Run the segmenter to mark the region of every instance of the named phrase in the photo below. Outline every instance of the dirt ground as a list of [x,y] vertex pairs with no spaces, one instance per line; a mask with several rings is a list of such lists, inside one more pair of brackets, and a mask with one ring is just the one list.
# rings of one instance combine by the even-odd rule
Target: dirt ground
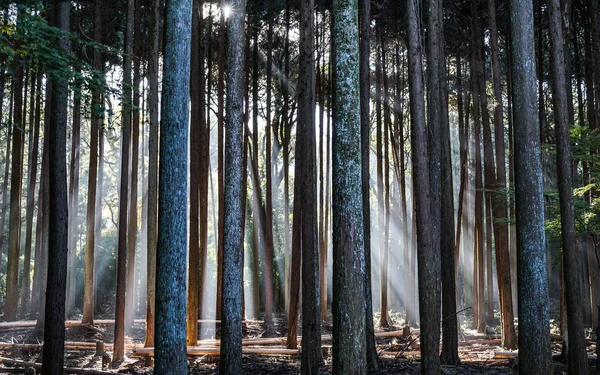
[[[65,365],[71,373],[95,374],[99,375],[112,373],[131,374],[153,374],[152,366],[146,366],[146,358],[134,356],[129,349],[126,360],[112,369],[103,366],[101,356],[95,356],[95,349],[91,346],[98,341],[112,343],[114,325],[109,324],[93,327],[75,327],[66,329],[66,341],[70,343],[89,343],[87,347],[67,347]],[[442,374],[517,374],[517,358],[498,358],[498,353],[507,353],[493,341],[494,335],[474,337],[472,332],[467,332],[468,337],[463,335],[462,340],[468,339],[469,345],[460,345],[459,352],[462,364],[458,366],[442,366]],[[25,373],[29,365],[6,363],[2,359],[9,359],[39,364],[41,360],[41,344],[43,337],[35,333],[33,327],[5,330],[0,327],[0,374],[13,373]],[[377,374],[387,375],[402,374],[420,374],[420,365],[418,355],[418,336],[414,335],[410,337],[378,337],[377,342],[381,362],[380,369]],[[253,375],[262,374],[300,374],[300,358],[296,356],[270,355],[251,355],[244,355],[243,362],[244,373]],[[189,356],[189,374],[218,374],[218,356],[204,356]],[[135,323],[125,343],[143,345],[145,331],[143,322]],[[244,338],[257,338],[265,336],[262,324],[246,324],[244,330]],[[267,337],[284,337],[286,330],[285,322],[282,315],[277,317],[274,330]],[[320,374],[331,374],[330,350],[325,349],[324,363],[320,366]],[[203,326],[200,330],[202,337],[215,337],[215,326]],[[555,363],[555,374],[566,374],[566,369],[559,363]],[[323,334],[331,334],[331,325],[323,324]],[[560,343],[554,343],[554,352],[560,352]],[[400,325],[389,327],[389,330],[401,330]],[[107,355],[113,354],[108,350]]]

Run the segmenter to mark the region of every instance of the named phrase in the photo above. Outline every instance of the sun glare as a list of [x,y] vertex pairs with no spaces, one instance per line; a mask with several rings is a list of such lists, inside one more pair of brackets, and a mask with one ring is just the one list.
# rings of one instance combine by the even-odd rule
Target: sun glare
[[226,4],[223,8],[223,12],[225,20],[226,19],[228,19],[231,13],[231,6],[227,5]]

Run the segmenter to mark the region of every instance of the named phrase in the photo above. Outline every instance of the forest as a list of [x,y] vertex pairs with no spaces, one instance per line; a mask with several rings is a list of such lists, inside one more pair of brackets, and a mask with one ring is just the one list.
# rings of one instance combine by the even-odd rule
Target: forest
[[466,374],[585,375],[599,372],[600,328],[600,55],[600,1],[594,0],[38,0],[0,1],[0,373],[87,374]]

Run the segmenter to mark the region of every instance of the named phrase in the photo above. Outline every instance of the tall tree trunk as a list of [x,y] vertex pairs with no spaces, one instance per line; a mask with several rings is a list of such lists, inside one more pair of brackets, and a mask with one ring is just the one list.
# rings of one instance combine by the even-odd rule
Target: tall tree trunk
[[321,360],[321,335],[319,277],[319,259],[317,227],[316,139],[315,122],[315,63],[313,52],[315,47],[314,34],[314,0],[303,0],[300,4],[300,46],[298,101],[298,132],[303,139],[301,152],[296,154],[305,160],[301,163],[302,167],[295,176],[302,174],[301,180],[305,189],[300,197],[295,197],[295,201],[300,204],[302,209],[301,218],[302,285],[302,334],[303,340],[301,364],[301,372],[305,375],[319,373],[318,365]]
[[561,228],[563,252],[563,270],[567,315],[568,337],[568,356],[569,374],[589,374],[584,334],[581,297],[581,284],[580,279],[581,261],[579,252],[577,247],[578,243],[576,234],[572,191],[571,152],[569,130],[569,115],[566,91],[569,87],[566,82],[563,43],[564,42],[560,4],[560,0],[549,0],[549,19],[551,50],[552,84],[556,132],[558,181],[561,217]]
[[78,221],[79,191],[80,157],[81,123],[81,91],[79,86],[74,89],[73,99],[72,126],[70,167],[69,176],[69,219],[68,252],[66,306],[65,309],[66,317],[68,317],[70,312],[74,307],[77,287],[76,268],[76,260],[78,229],[77,231]]
[[502,333],[502,346],[508,349],[516,348],[517,340],[515,332],[513,311],[509,253],[508,248],[508,215],[507,198],[505,192],[507,188],[506,183],[506,163],[504,133],[502,89],[498,42],[498,33],[496,23],[496,7],[495,0],[488,0],[488,7],[490,30],[490,40],[492,67],[492,73],[494,93],[494,129],[496,164],[496,179],[495,190],[492,203],[494,222],[494,233],[496,256],[496,265],[500,302]]
[[[225,121],[224,116],[224,97],[225,61],[226,57],[225,53],[226,43],[226,27],[224,13],[225,12],[221,11],[219,31],[218,66],[217,99],[218,104],[217,113],[217,127],[218,179],[218,207],[219,219],[218,223],[217,262],[216,319],[221,319],[223,286],[222,287],[223,275],[223,261],[224,239],[223,235],[224,229],[224,192],[223,188],[224,184],[224,160],[223,145]],[[221,8],[225,7],[223,1],[221,0]]]
[[[66,156],[66,135],[68,104],[68,83],[65,78],[54,75],[52,87],[53,93],[50,117],[50,124],[47,135],[50,139],[48,152],[49,158],[49,214],[52,219],[49,223],[49,231],[48,246],[49,250],[48,265],[48,287],[46,291],[44,343],[42,357],[42,369],[45,374],[57,375],[63,373],[65,329],[65,299],[67,276],[68,218]],[[63,31],[69,31],[70,2],[55,0],[54,6],[56,26]],[[59,47],[65,53],[69,53],[69,40],[64,36],[59,42]]]
[[273,228],[272,186],[272,153],[271,130],[272,126],[271,121],[271,100],[272,92],[271,88],[272,78],[272,73],[273,27],[273,0],[268,0],[268,18],[269,20],[267,42],[267,57],[266,106],[266,121],[265,132],[266,144],[265,167],[266,180],[265,193],[265,224],[266,228],[264,241],[265,249],[265,315],[264,313],[265,329],[268,332],[273,330],[273,318],[272,314],[273,294],[273,263],[274,259]]
[[32,77],[30,121],[30,141],[30,148],[28,166],[28,177],[26,217],[26,237],[24,255],[24,266],[22,280],[22,304],[21,309],[23,317],[29,314],[31,297],[30,285],[31,273],[31,258],[33,223],[35,200],[35,189],[37,178],[38,163],[41,114],[41,91],[42,75],[39,73]]
[[[244,117],[243,104],[244,74],[241,69],[234,69],[229,72],[227,79],[227,115],[225,147],[227,168],[224,177],[223,229],[228,233],[223,233],[222,296],[222,333],[220,365],[220,374],[230,374],[241,373],[242,317],[242,289],[243,233],[242,213],[244,205],[241,194],[243,175],[243,133]],[[245,36],[244,27],[246,0],[235,0],[230,4],[236,11],[232,13],[228,21],[228,35],[227,62],[228,66],[243,66],[245,58]]]
[[204,90],[201,78],[203,67],[202,57],[199,52],[202,38],[202,14],[203,0],[193,0],[192,27],[192,42],[190,72],[191,127],[190,132],[190,200],[188,260],[187,320],[187,337],[186,341],[188,346],[196,346],[198,339],[198,331],[200,278],[199,227],[199,198],[200,150],[200,138],[203,131],[204,116],[203,105],[200,100],[200,93]]
[[389,231],[390,211],[389,196],[390,198],[389,187],[389,130],[391,125],[391,121],[389,105],[389,90],[386,58],[385,41],[381,33],[381,55],[382,69],[383,91],[382,99],[383,113],[383,149],[382,153],[383,173],[383,228],[379,229],[383,236],[383,240],[381,244],[380,269],[381,269],[380,276],[380,307],[380,326],[385,327],[389,326],[388,317],[388,289],[389,249]]
[[512,46],[514,87],[514,99],[515,185],[516,205],[520,209],[516,212],[517,226],[517,245],[519,288],[518,292],[519,302],[519,372],[525,374],[547,374],[552,372],[552,362],[548,323],[549,315],[549,306],[545,243],[543,187],[539,139],[539,124],[537,124],[535,103],[536,99],[535,58],[533,35],[533,7],[531,2],[523,0],[511,0],[510,5]]
[[333,374],[362,374],[366,372],[365,317],[365,266],[361,171],[361,141],[359,87],[358,5],[357,0],[333,0],[332,8],[333,24],[332,28],[334,85],[333,96],[333,181],[333,293],[336,297],[333,301]]
[[128,214],[127,216],[129,157],[130,151],[132,100],[132,85],[131,76],[133,45],[133,36],[135,9],[135,0],[128,0],[127,7],[127,17],[125,35],[125,47],[123,61],[124,65],[123,72],[123,98],[121,127],[122,132],[121,141],[121,167],[118,218],[117,274],[117,285],[115,315],[114,338],[113,361],[120,361],[124,359],[124,345],[126,298],[126,275]]
[[187,159],[180,156],[188,154],[188,111],[190,80],[192,13],[192,0],[167,0],[164,21],[164,63],[162,101],[162,120],[160,143],[160,167],[158,214],[158,238],[156,268],[156,333],[155,372],[162,373],[182,374],[187,372],[188,365],[187,360],[185,321],[186,317],[186,259],[187,247],[186,234],[188,223],[186,210],[181,208],[187,205]]
[[[82,323],[93,323],[94,315],[94,303],[95,263],[96,253],[95,249],[97,239],[95,235],[96,225],[96,205],[98,166],[99,133],[104,112],[101,88],[95,88],[92,92],[90,135],[89,151],[88,186],[86,218],[86,238],[85,261],[84,286],[83,311]],[[104,7],[103,0],[95,0],[94,40],[101,44],[103,36],[103,11]],[[103,58],[101,50],[94,50],[93,63],[94,69],[103,73]]]
[[153,0],[152,5],[152,29],[151,33],[153,42],[151,48],[151,54],[148,67],[149,95],[149,156],[148,179],[147,244],[147,287],[146,310],[146,330],[145,347],[153,347],[155,334],[155,308],[156,286],[156,262],[157,240],[157,213],[158,155],[159,149],[158,145],[159,123],[159,103],[158,99],[159,85],[158,79],[159,73],[159,57],[160,49],[159,38],[161,28],[160,24],[163,0]]
[[[12,321],[16,320],[18,297],[18,277],[20,250],[21,224],[21,201],[23,166],[24,123],[23,112],[23,70],[20,59],[14,58],[14,69],[15,73],[13,80],[14,88],[13,93],[14,97],[12,150],[11,167],[10,211],[9,218],[9,241],[6,283],[6,297],[4,309],[4,318],[8,321]],[[22,22],[19,18],[16,25],[19,29]],[[20,9],[18,18],[24,17]]]
[[141,57],[142,39],[140,33],[141,11],[141,0],[136,0],[134,15],[133,79],[133,83],[132,92],[133,96],[132,105],[131,135],[130,146],[130,174],[128,224],[127,235],[127,271],[126,294],[125,317],[125,328],[126,334],[129,334],[133,325],[136,284],[136,253],[138,222],[138,190],[139,156],[140,118],[140,107]]
[[[370,147],[370,36],[371,0],[359,0],[360,54],[360,108],[361,130],[361,164],[362,202],[364,241],[365,273],[365,296],[366,302],[365,321],[366,343],[367,369],[375,371],[379,368],[379,361],[375,341],[373,317],[371,278],[371,243],[370,187],[369,159]],[[323,251],[327,251],[326,246]]]
[[439,274],[432,265],[439,265],[439,254],[436,254],[440,246],[436,242],[437,235],[433,234],[432,215],[433,211],[430,206],[434,203],[431,197],[427,130],[425,120],[423,72],[419,18],[417,13],[418,5],[415,0],[408,0],[409,78],[410,96],[416,100],[411,100],[411,141],[412,147],[414,188],[418,251],[419,301],[422,332],[421,356],[422,360],[421,371],[425,374],[438,374],[440,370],[439,347],[439,323],[440,319],[439,302],[440,293],[439,282]]

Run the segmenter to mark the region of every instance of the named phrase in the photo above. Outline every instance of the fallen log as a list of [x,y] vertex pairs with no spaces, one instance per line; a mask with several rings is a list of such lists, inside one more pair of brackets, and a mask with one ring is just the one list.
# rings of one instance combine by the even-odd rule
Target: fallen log
[[[28,321],[4,322],[0,322],[0,330],[18,329],[36,327],[36,320],[26,320]],[[69,320],[65,321],[65,328],[84,327],[89,327],[93,329],[95,325],[110,325],[114,324],[114,320],[108,319],[100,320],[95,320],[93,326],[88,323],[83,323],[78,320]],[[198,320],[199,324],[220,324],[222,320],[212,320],[202,319]],[[243,320],[241,324],[264,324],[264,321],[247,320]],[[140,324],[145,324],[145,319],[135,319],[133,323]]]
[[[40,363],[18,360],[2,357],[0,357],[0,363],[3,363],[9,365],[17,366],[25,368],[34,368],[37,370],[42,370],[42,366]],[[76,368],[64,368],[64,373],[71,374],[96,375],[112,375],[117,373],[117,372],[97,370],[92,369]]]
[[[242,354],[274,355],[300,355],[300,349],[275,348],[269,347],[266,348],[262,347],[256,348],[242,348]],[[187,347],[187,354],[190,356],[198,356],[207,355],[220,356],[220,347]],[[154,348],[143,348],[133,349],[132,356],[154,356]]]

